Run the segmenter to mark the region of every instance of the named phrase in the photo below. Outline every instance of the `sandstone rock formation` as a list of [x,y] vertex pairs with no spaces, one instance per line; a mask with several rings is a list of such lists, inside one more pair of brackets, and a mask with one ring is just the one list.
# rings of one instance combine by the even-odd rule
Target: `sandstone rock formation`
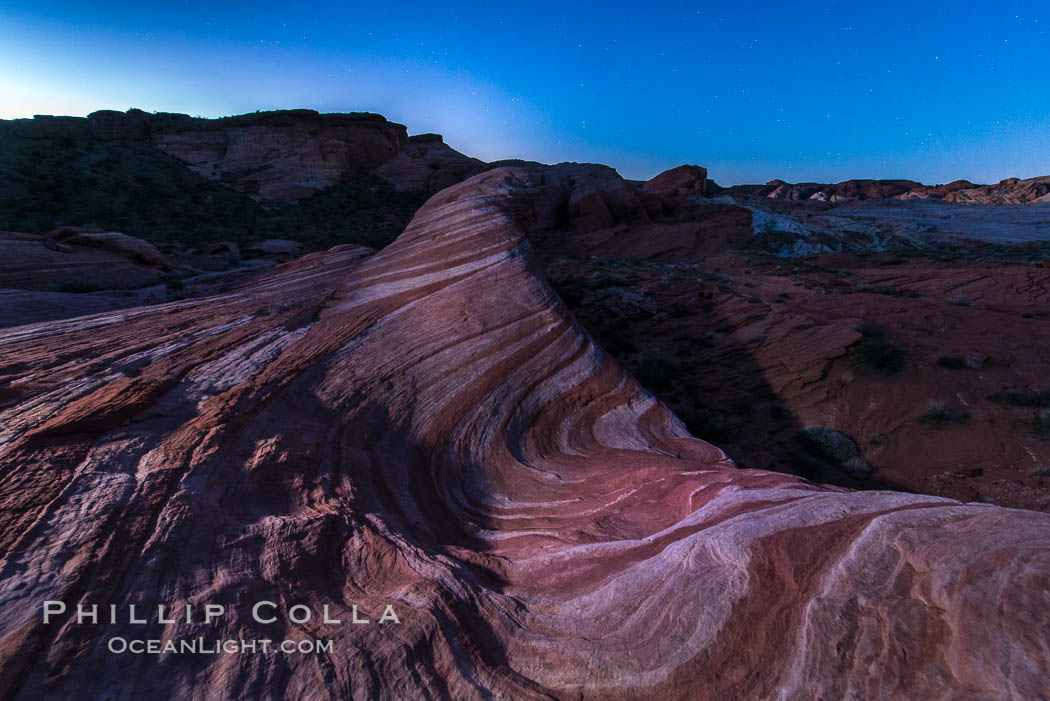
[[995,204],[1021,204],[1050,201],[1050,176],[1025,179],[1008,178],[995,185],[977,185],[965,180],[958,180],[951,183],[931,186],[908,180],[873,180],[867,179],[849,180],[838,183],[803,183],[793,184],[777,179],[770,181],[763,186],[753,185],[744,185],[727,188],[726,193],[754,195],[777,200],[808,200],[838,202],[857,200],[900,199],[930,199],[956,203],[988,205]]
[[302,198],[334,184],[347,175],[369,171],[394,157],[407,143],[405,128],[377,115],[322,115],[303,110],[285,113],[245,125],[224,120],[202,120],[191,129],[161,133],[153,138],[161,149],[186,161],[191,169],[206,177],[222,181],[257,198],[285,200]]
[[692,195],[705,196],[707,187],[707,170],[703,167],[692,165],[682,165],[663,172],[646,182],[643,186],[644,190],[658,194],[678,196],[685,195]]
[[159,132],[153,139],[161,149],[186,161],[191,169],[206,177],[221,181],[258,199],[294,200],[309,196],[352,175],[371,172],[385,179],[401,192],[416,191],[432,193],[484,170],[485,164],[449,148],[438,134],[427,134],[408,137],[405,127],[373,114],[319,114],[308,109],[216,120],[197,120],[183,130]]
[[[134,109],[125,113],[107,110],[94,112],[85,118],[38,116],[33,119],[0,120],[0,136],[65,145],[76,143],[118,142],[153,145],[184,162],[191,171],[262,201],[297,201],[354,176],[373,174],[390,183],[398,192],[420,192],[430,194],[485,170],[487,164],[451,149],[436,133],[409,137],[405,126],[372,113],[324,113],[303,109],[260,112],[216,119],[195,118],[184,114],[148,113]],[[108,154],[91,162],[110,162]],[[46,180],[49,172],[31,173]]]
[[45,247],[52,241],[60,242],[68,247],[75,246],[82,246],[110,251],[123,256],[137,263],[155,266],[162,269],[170,269],[171,265],[164,255],[151,243],[117,232],[94,231],[77,227],[64,227],[45,234]]
[[464,155],[445,144],[442,137],[436,134],[424,134],[409,137],[407,144],[398,154],[372,171],[389,182],[400,192],[417,191],[435,193],[444,188],[462,181],[485,170],[486,166],[482,161]]
[[302,251],[303,245],[296,241],[280,239],[266,239],[255,244],[250,248],[254,252],[273,255],[286,256],[293,255]]
[[66,226],[41,235],[13,232],[0,232],[0,328],[74,317],[163,302],[176,298],[207,296],[247,283],[276,264],[301,252],[302,244],[293,241],[263,240],[252,250],[252,260],[240,261],[240,249],[232,242],[216,242],[191,253],[175,250],[170,258],[149,242],[120,233]]
[[779,180],[773,180],[758,190],[759,195],[773,199],[803,200],[810,199],[821,193],[827,198],[837,197],[841,199],[881,199],[905,194],[923,186],[919,182],[904,180],[850,180],[835,184],[804,183],[792,184]]
[[[899,490],[1050,512],[1050,462],[1050,400],[1045,303],[1050,293],[1050,275],[1039,264],[1050,248],[1034,238],[1045,237],[1050,216],[1038,207],[963,207],[932,201],[866,200],[828,209],[803,202],[752,198],[742,205],[686,197],[673,204],[665,197],[662,210],[650,220],[583,232],[564,228],[530,232],[547,271],[587,331],[680,415],[695,434],[715,442],[743,466],[790,472],[852,488]],[[799,439],[804,428],[815,424],[843,431],[855,440],[873,473],[857,480],[841,460],[824,460]],[[959,413],[950,421],[931,423],[925,416],[935,406],[954,407]],[[872,370],[867,359],[882,352],[893,371]],[[975,370],[966,364],[974,354],[986,360]],[[587,167],[578,166],[577,183],[584,181]],[[592,185],[603,180],[596,167]]]
[[152,244],[117,232],[92,231],[70,227],[43,235],[0,231],[0,287],[34,290],[56,290],[75,287],[101,289],[123,288],[156,283],[161,272],[172,269],[167,260]]
[[[179,695],[185,698],[654,698],[1034,698],[1050,695],[1049,623],[1050,515],[888,492],[855,493],[814,485],[782,474],[736,469],[718,448],[690,437],[679,420],[591,341],[545,281],[523,232],[554,220],[599,223],[607,214],[643,212],[614,189],[609,196],[568,168],[492,170],[435,195],[396,242],[377,253],[346,246],[281,266],[255,284],[223,295],[0,331],[0,460],[4,507],[0,515],[0,696],[14,698]],[[331,639],[329,655],[178,655],[152,659],[106,652],[110,637]],[[39,608],[45,599],[90,604],[223,604],[231,613],[212,623],[78,625],[67,618],[42,625]],[[345,624],[252,623],[247,611],[258,600],[329,607]],[[353,603],[374,619],[388,602],[397,608],[401,625],[347,625]]]
[[1018,204],[1050,202],[1050,176],[1022,180],[1017,178],[1008,178],[995,185],[976,186],[958,189],[945,195],[946,201],[968,204]]
[[[865,257],[831,253],[799,260],[778,260],[739,248],[746,238],[696,237],[682,224],[679,238],[655,238],[660,226],[583,238],[551,234],[536,239],[551,278],[573,307],[574,316],[616,359],[643,378],[643,384],[674,409],[695,434],[715,442],[742,466],[800,473],[810,478],[862,489],[889,488],[1050,512],[1050,423],[1042,406],[1050,406],[1046,303],[1050,296],[1050,270],[1028,264],[932,261],[927,256],[905,261],[893,253]],[[867,480],[850,479],[841,463],[812,457],[798,438],[803,428],[814,424],[838,429],[856,441],[875,473]],[[925,416],[937,403],[964,411],[947,422],[930,423]],[[730,210],[709,216],[711,224],[728,229],[737,214]],[[691,257],[697,245],[710,247],[707,254]]]

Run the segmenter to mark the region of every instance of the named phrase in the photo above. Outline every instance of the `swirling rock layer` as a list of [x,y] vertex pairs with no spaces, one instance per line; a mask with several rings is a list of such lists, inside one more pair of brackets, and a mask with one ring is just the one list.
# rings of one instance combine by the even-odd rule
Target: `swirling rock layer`
[[[5,698],[69,697],[296,698],[1032,698],[1049,695],[1050,516],[892,492],[851,493],[768,472],[736,469],[717,448],[689,436],[682,423],[589,339],[539,273],[523,232],[554,209],[572,208],[573,179],[562,170],[496,169],[435,195],[398,240],[378,253],[347,246],[285,264],[248,287],[217,296],[0,331],[0,460],[4,509],[0,513],[0,694]],[[325,638],[335,643],[329,655],[114,656],[105,641],[116,635],[132,638]],[[232,613],[212,623],[78,625],[67,617],[42,625],[39,605],[50,598],[74,604],[223,604]],[[398,611],[401,625],[256,624],[247,613],[258,600],[307,605],[349,621],[352,605],[376,618],[388,603]]]

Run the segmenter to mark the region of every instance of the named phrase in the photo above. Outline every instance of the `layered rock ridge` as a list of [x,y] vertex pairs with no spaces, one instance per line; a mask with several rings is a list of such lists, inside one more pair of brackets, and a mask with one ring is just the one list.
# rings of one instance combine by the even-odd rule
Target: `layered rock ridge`
[[[1050,516],[892,492],[848,492],[769,472],[737,469],[718,448],[691,437],[678,419],[593,343],[542,277],[524,232],[547,221],[566,220],[595,185],[571,168],[498,168],[441,191],[422,208],[398,240],[378,253],[348,245],[280,266],[255,283],[218,296],[0,330],[0,477],[5,508],[0,513],[0,696],[11,698],[176,695],[185,698],[903,698],[1027,698],[1049,695],[1047,598],[1050,563]],[[110,637],[332,639],[328,655],[114,656],[105,647]],[[68,618],[41,624],[42,601],[141,607],[222,604],[230,613],[211,623],[78,625]],[[249,608],[259,600],[329,609],[344,625],[254,623]],[[396,608],[401,625],[374,622],[388,603]],[[349,625],[353,604],[374,619],[370,625]]]

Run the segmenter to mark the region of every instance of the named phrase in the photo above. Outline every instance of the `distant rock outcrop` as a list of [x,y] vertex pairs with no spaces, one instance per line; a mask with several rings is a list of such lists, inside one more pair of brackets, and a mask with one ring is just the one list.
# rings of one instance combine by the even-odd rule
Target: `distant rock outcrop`
[[117,232],[96,231],[77,227],[63,227],[52,231],[45,235],[45,246],[49,241],[60,242],[68,246],[81,246],[106,250],[126,257],[130,260],[141,264],[156,266],[164,271],[170,269],[170,264],[163,254],[151,243]]
[[172,267],[156,247],[145,241],[118,233],[68,227],[42,235],[0,231],[0,288],[46,291],[101,289],[117,289],[156,283],[161,273]]
[[726,188],[725,193],[731,195],[752,195],[778,200],[837,202],[858,200],[901,199],[929,199],[966,204],[992,205],[997,204],[1020,204],[1050,201],[1050,176],[1026,179],[1009,178],[995,185],[977,185],[964,179],[945,184],[931,186],[908,180],[850,180],[838,183],[804,183],[792,184],[778,179],[770,181],[763,186],[753,185],[743,185]]
[[254,121],[247,115],[229,120],[201,120],[189,129],[161,133],[153,137],[160,148],[184,160],[199,174],[221,181],[258,199],[293,200],[303,198],[355,174],[372,173],[388,181],[400,192],[418,191],[432,193],[463,180],[485,169],[485,163],[459,153],[444,143],[440,135],[430,134],[409,137],[404,126],[390,122],[377,114],[320,114],[305,110],[262,114]]
[[793,184],[774,179],[758,190],[756,194],[773,199],[796,200],[823,199],[882,199],[900,195],[922,186],[919,182],[904,180],[850,180],[835,184],[805,183]]
[[[1050,696],[1050,632],[1042,616],[1050,573],[1050,515],[911,494],[844,491],[769,472],[736,469],[720,449],[690,436],[681,421],[593,342],[544,279],[524,232],[543,222],[575,220],[584,228],[644,212],[614,180],[571,167],[491,170],[433,196],[397,241],[375,254],[346,246],[283,265],[252,285],[223,295],[0,331],[0,479],[0,695],[5,698],[142,697],[250,698],[270,692],[286,698],[341,697],[575,699],[818,698],[1036,698]],[[158,665],[106,650],[111,638],[332,641],[325,655],[171,655]],[[41,601],[127,606],[224,606],[218,621],[132,624],[74,625],[67,616],[41,622]],[[307,624],[251,619],[257,601],[302,605],[318,613]],[[401,624],[376,622],[391,605]],[[341,625],[321,624],[322,607]]]
[[38,116],[33,119],[10,120],[3,125],[14,135],[30,139],[56,139],[148,142],[185,162],[191,171],[260,200],[292,201],[305,198],[355,175],[373,174],[389,182],[398,192],[420,192],[429,194],[474,175],[488,167],[482,162],[459,153],[444,143],[440,135],[428,134],[409,137],[405,126],[372,113],[322,113],[304,109],[261,112],[214,119],[167,113],[150,113],[134,109],[125,113],[107,110],[94,112],[85,118]]
[[1017,178],[1006,179],[995,185],[974,186],[957,189],[945,195],[945,201],[967,204],[1017,204],[1050,202],[1050,176],[1022,180]]
[[408,137],[408,143],[396,155],[373,170],[375,174],[387,180],[400,192],[420,191],[433,193],[464,180],[485,170],[487,166],[480,160],[466,156],[445,144],[442,137],[436,134],[424,134]]
[[682,165],[663,172],[646,182],[642,187],[646,191],[666,196],[673,196],[694,195],[703,196],[707,194],[707,169],[694,165]]
[[369,171],[394,158],[408,143],[406,128],[377,115],[325,115],[305,110],[263,114],[253,120],[242,117],[231,120],[199,120],[189,128],[155,134],[154,141],[161,149],[186,161],[190,168],[206,177],[221,181],[256,198],[286,200],[302,198],[334,184],[346,176]]

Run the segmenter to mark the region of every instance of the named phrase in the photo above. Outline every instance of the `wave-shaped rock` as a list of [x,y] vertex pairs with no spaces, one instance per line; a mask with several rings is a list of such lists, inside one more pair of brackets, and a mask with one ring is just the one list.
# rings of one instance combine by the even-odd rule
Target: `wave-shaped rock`
[[[280,266],[252,286],[212,297],[0,331],[0,460],[4,507],[0,514],[0,693],[5,697],[357,698],[1031,698],[1048,695],[1050,516],[893,492],[848,492],[769,472],[736,469],[719,449],[689,436],[681,422],[591,341],[542,277],[523,232],[546,220],[571,218],[575,203],[593,199],[570,169],[501,168],[433,196],[398,240],[378,253],[346,246]],[[110,637],[328,639],[335,644],[328,655],[115,656],[105,646]],[[211,623],[81,625],[68,617],[41,623],[43,600],[102,605],[225,605],[228,614]],[[329,610],[345,624],[254,623],[247,612],[257,600]],[[375,622],[387,604],[395,608],[401,624]],[[354,604],[374,623],[349,625]]]

